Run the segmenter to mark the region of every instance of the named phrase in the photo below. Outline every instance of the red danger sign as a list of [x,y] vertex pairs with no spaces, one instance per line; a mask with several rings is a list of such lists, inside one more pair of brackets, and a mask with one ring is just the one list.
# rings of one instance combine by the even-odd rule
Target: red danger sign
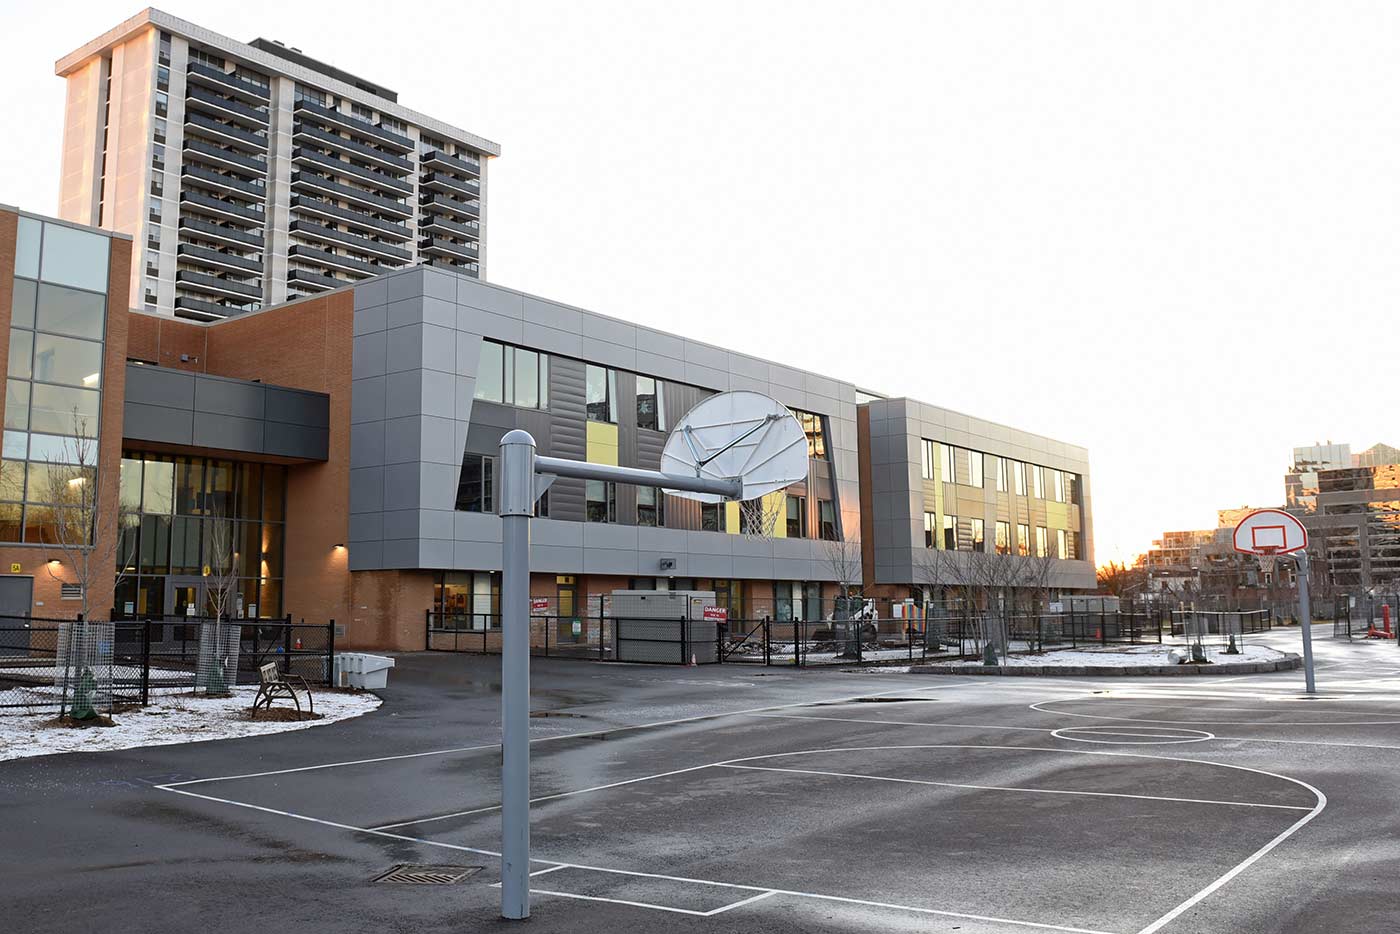
[[532,614],[540,614],[547,613],[549,609],[549,598],[542,598],[532,597],[530,601],[530,607]]
[[723,622],[727,622],[728,613],[727,608],[715,606],[707,606],[703,608],[703,619],[707,621]]

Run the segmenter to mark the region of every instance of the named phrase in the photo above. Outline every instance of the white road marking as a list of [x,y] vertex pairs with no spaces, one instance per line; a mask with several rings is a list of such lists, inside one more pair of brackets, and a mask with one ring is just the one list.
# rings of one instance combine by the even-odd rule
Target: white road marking
[[[1114,716],[1106,714],[1089,714],[1046,708],[1040,704],[1058,703],[1056,700],[1029,704],[1029,709],[1056,716],[1067,716],[1098,720],[1164,724],[1181,726],[1200,725],[1247,727],[1299,727],[1370,726],[1391,725],[1400,723],[1400,719],[1384,720],[1340,721],[1323,720],[1307,721],[1253,721],[1206,719],[1170,719]],[[1124,705],[1102,698],[1087,696],[1083,700],[1133,707],[1151,706],[1164,707],[1169,705]],[[1279,711],[1263,708],[1232,708],[1239,710],[1249,709],[1257,713],[1275,713]],[[1342,711],[1344,715],[1352,712]],[[1208,711],[1213,708],[1201,708]]]
[[770,897],[776,893],[772,889],[732,903],[713,910],[705,914],[708,918],[748,904]]
[[752,718],[768,719],[807,720],[900,726],[946,727],[951,728],[1020,731],[1050,733],[1055,732],[1048,728],[1041,728],[972,724],[960,724],[939,722],[907,721],[836,717],[768,714],[749,714]]
[[814,775],[830,777],[860,779],[884,782],[974,790],[1076,796],[1115,798],[1243,807],[1267,808],[1287,810],[1311,810],[1311,807],[1263,803],[1186,798],[1119,793],[957,783],[816,770],[738,765],[720,765],[721,768]]

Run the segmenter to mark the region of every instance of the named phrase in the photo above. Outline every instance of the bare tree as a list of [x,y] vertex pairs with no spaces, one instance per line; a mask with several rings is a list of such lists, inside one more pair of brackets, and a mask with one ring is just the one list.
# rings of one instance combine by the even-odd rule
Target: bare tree
[[83,618],[91,619],[93,586],[110,580],[115,588],[130,572],[137,536],[122,534],[139,524],[139,515],[115,503],[111,509],[102,495],[98,467],[98,440],[75,408],[71,432],[60,437],[59,447],[39,473],[47,488],[28,494],[41,512],[40,533],[48,561],[45,567],[52,578],[61,584],[75,584],[79,587]]
[[207,561],[204,577],[204,589],[214,621],[204,623],[201,629],[201,677],[206,694],[227,694],[236,676],[238,637],[237,624],[228,622],[241,608],[235,605],[240,590],[239,559],[236,537],[236,524],[217,508],[204,521]]
[[824,562],[839,586],[831,617],[833,632],[844,627],[846,647],[844,654],[849,657],[858,657],[863,621],[863,569],[861,547],[859,538],[845,540],[822,540]]

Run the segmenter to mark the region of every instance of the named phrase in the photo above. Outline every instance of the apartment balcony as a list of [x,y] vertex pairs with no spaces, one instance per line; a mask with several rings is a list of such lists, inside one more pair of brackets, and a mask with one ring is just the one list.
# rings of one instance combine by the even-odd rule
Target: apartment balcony
[[270,87],[256,83],[197,61],[190,61],[188,68],[188,76],[192,82],[217,89],[221,92],[233,95],[248,103],[255,105],[266,105],[270,97]]
[[364,145],[298,120],[294,125],[294,141],[298,143],[309,141],[330,146],[368,161],[375,162],[397,171],[408,173],[412,171],[412,163],[407,159],[393,153],[388,153],[370,146]]
[[182,242],[177,245],[177,255],[179,259],[206,265],[223,271],[261,276],[263,269],[263,262],[238,255]]
[[261,201],[265,200],[266,187],[260,178],[256,183],[242,178],[184,164],[182,168],[182,175],[185,179],[193,181],[203,187],[211,187],[216,191],[233,193]]
[[312,172],[297,171],[292,174],[292,185],[294,189],[304,189],[328,196],[334,199],[348,201],[370,210],[396,215],[407,219],[413,215],[413,207],[409,203],[383,197],[361,189],[339,183]]
[[464,274],[474,278],[479,278],[479,264],[464,262],[452,259],[445,256],[431,256],[427,261],[429,265],[441,268],[449,268],[456,272]]
[[467,262],[475,262],[479,257],[479,250],[474,246],[459,243],[439,238],[430,238],[420,241],[419,246],[420,253],[440,255]]
[[480,175],[480,161],[450,155],[437,150],[430,150],[420,155],[419,163],[426,168],[435,169],[466,174],[476,178]]
[[294,193],[292,197],[291,205],[299,213],[305,215],[313,215],[319,220],[327,221],[332,224],[343,223],[371,235],[377,234],[401,242],[412,239],[412,234],[409,228],[350,209],[344,208],[314,197]]
[[210,118],[201,114],[187,112],[185,125],[187,134],[193,131],[198,137],[210,138],[216,143],[226,144],[255,154],[266,154],[268,142],[266,137]]
[[303,116],[309,120],[313,119],[358,134],[379,144],[388,146],[404,153],[411,152],[414,145],[412,140],[393,131],[337,110],[333,110],[309,100],[295,101],[293,109],[294,114]]
[[217,320],[241,313],[246,309],[233,305],[228,305],[187,295],[177,294],[174,303],[175,313],[177,317],[200,321],[208,321]]
[[294,148],[292,154],[293,162],[303,166],[311,165],[332,171],[343,176],[378,186],[381,190],[393,192],[399,195],[408,196],[412,194],[412,184],[409,180],[398,178],[344,161],[331,156],[299,146]]
[[262,295],[261,285],[257,283],[248,283],[183,269],[176,271],[176,283],[188,289],[242,301],[250,299],[260,299]]
[[255,130],[267,130],[269,119],[267,110],[234,101],[215,93],[196,87],[191,87],[188,91],[186,105],[187,112],[192,108],[212,115],[217,118],[233,120],[249,126]]
[[182,191],[180,204],[188,206],[196,211],[261,229],[265,221],[264,212],[243,205],[203,195],[190,191]]
[[317,239],[327,243],[348,246],[364,253],[386,258],[397,263],[391,263],[391,268],[395,268],[408,262],[413,258],[409,250],[389,244],[368,239],[352,233],[341,231],[298,218],[291,221],[289,225],[290,230],[304,237]]
[[304,244],[293,244],[289,249],[289,255],[309,262],[319,264],[330,268],[353,274],[355,280],[365,277],[377,275],[392,267],[386,267],[345,256],[339,255]]
[[465,217],[476,218],[480,217],[480,206],[455,199],[443,194],[433,194],[420,197],[420,204],[424,211],[445,213]]
[[302,287],[312,292],[326,291],[343,287],[354,283],[352,280],[342,280],[329,276],[316,273],[303,269],[290,269],[287,276],[288,286],[294,285]]
[[432,236],[444,235],[479,241],[481,236],[481,229],[479,225],[460,224],[449,220],[439,214],[425,214],[420,220],[420,233]]
[[199,142],[186,138],[184,145],[184,152],[187,163],[192,159],[215,167],[246,172],[263,178],[267,173],[267,165],[265,160],[253,158],[231,149]]
[[421,177],[420,184],[420,189],[427,189],[439,191],[452,195],[469,198],[480,197],[480,185],[479,181],[462,179],[439,172],[428,172]]
[[178,227],[202,238],[210,239],[236,247],[260,251],[263,247],[264,241],[261,231],[256,232],[233,228],[190,217],[180,217]]

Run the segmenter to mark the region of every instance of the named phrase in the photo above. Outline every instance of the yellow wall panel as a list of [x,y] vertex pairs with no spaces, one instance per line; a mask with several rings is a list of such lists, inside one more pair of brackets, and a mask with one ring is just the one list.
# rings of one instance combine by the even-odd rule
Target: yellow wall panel
[[619,443],[618,426],[610,423],[587,421],[586,426],[586,458],[587,462],[615,466],[619,465]]
[[740,514],[739,502],[730,502],[724,503],[725,509],[725,530],[730,534],[739,534]]

